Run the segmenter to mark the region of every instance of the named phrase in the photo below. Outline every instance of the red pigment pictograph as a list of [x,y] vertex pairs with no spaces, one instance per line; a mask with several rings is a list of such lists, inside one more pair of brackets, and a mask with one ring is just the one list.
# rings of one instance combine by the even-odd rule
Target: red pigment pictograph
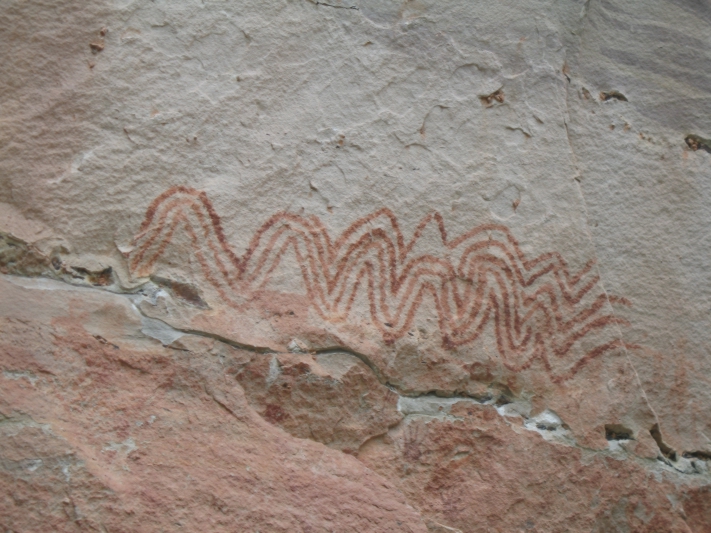
[[[245,253],[239,257],[226,241],[221,222],[206,194],[188,187],[172,187],[150,204],[130,258],[130,268],[141,277],[149,274],[178,231],[187,235],[207,281],[215,288],[227,304],[237,306],[237,301],[269,287],[270,277],[288,252],[294,253],[311,307],[324,319],[331,322],[346,321],[359,294],[366,294],[371,320],[387,343],[392,343],[411,330],[417,310],[428,295],[434,303],[443,346],[449,349],[472,342],[492,324],[498,351],[504,365],[515,372],[526,368],[539,358],[550,371],[550,358],[564,358],[585,338],[625,321],[611,315],[609,302],[630,305],[625,299],[605,295],[591,259],[578,273],[571,273],[565,260],[554,251],[527,260],[510,230],[503,225],[489,224],[479,226],[453,239],[449,239],[441,215],[432,212],[418,224],[411,239],[406,243],[394,213],[383,208],[355,221],[334,241],[319,218],[281,212],[272,216],[255,232]],[[443,257],[428,254],[418,255],[411,253],[429,223],[435,225],[441,238]],[[619,340],[609,340],[575,356],[577,360],[560,379],[567,379],[592,358],[624,345]]]

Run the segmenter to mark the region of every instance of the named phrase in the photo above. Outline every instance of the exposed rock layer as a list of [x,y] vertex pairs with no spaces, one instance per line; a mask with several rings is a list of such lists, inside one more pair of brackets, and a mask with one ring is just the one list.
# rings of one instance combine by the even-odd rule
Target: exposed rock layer
[[0,12],[0,110],[0,345],[0,525],[8,531],[557,531],[711,531],[711,342],[708,225],[711,220],[710,10],[700,3],[665,0],[622,2],[356,2],[97,2],[8,2]]

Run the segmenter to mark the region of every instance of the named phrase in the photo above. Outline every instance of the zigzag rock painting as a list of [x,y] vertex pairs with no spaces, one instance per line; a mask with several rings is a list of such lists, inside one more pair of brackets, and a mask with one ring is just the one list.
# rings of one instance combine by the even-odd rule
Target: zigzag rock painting
[[[147,277],[178,234],[188,238],[205,279],[231,308],[240,308],[262,291],[274,290],[272,274],[291,256],[295,276],[301,280],[310,309],[325,322],[336,325],[365,319],[389,346],[410,333],[425,301],[435,317],[443,350],[461,349],[490,334],[495,343],[496,355],[507,369],[516,373],[539,361],[557,382],[568,379],[590,360],[622,346],[617,327],[625,322],[613,315],[610,303],[628,304],[627,300],[607,295],[601,288],[593,259],[578,271],[572,272],[561,254],[550,252],[527,258],[511,231],[503,225],[484,224],[453,238],[448,235],[441,214],[433,213],[421,220],[407,241],[392,210],[381,209],[354,221],[340,236],[332,236],[320,218],[280,212],[270,217],[255,232],[245,253],[240,256],[227,242],[220,218],[205,193],[186,187],[172,187],[150,203],[130,257],[130,268],[136,276]],[[419,239],[429,224],[434,225],[441,239],[441,255],[414,253]]]

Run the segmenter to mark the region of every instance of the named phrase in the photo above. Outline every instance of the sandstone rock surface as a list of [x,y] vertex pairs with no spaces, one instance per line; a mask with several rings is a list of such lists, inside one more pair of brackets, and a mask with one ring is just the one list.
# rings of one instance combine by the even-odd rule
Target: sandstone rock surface
[[275,2],[7,1],[0,10],[0,411],[0,525],[7,531],[641,531],[711,532],[711,252],[708,227],[711,221],[711,7],[679,0],[573,2],[283,1]]

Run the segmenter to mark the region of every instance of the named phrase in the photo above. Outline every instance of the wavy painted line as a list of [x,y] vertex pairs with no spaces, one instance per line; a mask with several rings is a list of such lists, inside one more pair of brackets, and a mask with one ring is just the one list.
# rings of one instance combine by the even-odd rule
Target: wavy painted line
[[[151,204],[135,240],[129,262],[131,270],[141,277],[150,273],[178,231],[188,235],[196,258],[207,280],[228,304],[236,306],[240,300],[268,287],[273,274],[288,254],[294,253],[311,306],[325,321],[346,321],[359,294],[368,296],[370,319],[388,344],[406,335],[412,327],[417,311],[428,296],[435,305],[444,348],[451,348],[473,342],[492,323],[499,354],[506,368],[520,372],[539,358],[550,371],[550,357],[565,358],[582,339],[613,324],[624,322],[605,311],[608,301],[629,305],[623,298],[608,298],[601,290],[592,260],[576,273],[571,273],[562,255],[552,251],[528,260],[508,227],[494,224],[481,225],[451,240],[439,213],[428,214],[418,225],[407,243],[393,212],[384,208],[355,221],[335,241],[319,218],[281,212],[272,216],[255,232],[244,255],[238,256],[227,242],[220,219],[205,193],[186,187],[173,187],[156,198]],[[413,251],[429,224],[433,224],[441,239],[442,258],[431,254],[414,255]],[[608,341],[586,352],[571,368],[568,378],[591,359],[621,346],[618,341]]]

